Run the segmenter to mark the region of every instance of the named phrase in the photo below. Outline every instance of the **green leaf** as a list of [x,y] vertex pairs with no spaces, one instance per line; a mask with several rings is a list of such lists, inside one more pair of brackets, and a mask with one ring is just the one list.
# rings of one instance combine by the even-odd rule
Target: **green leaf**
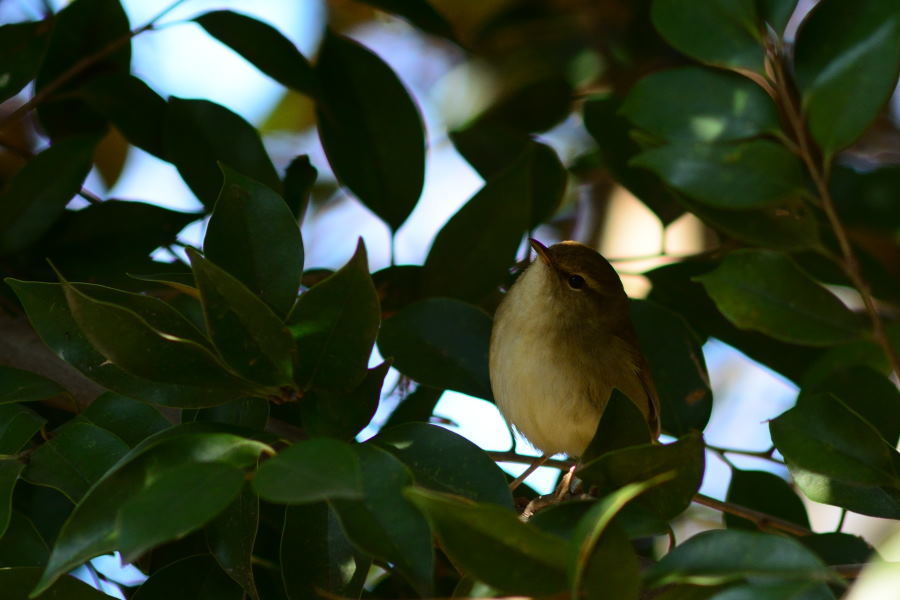
[[255,600],[260,600],[255,585],[252,564],[252,554],[259,524],[259,499],[249,484],[245,484],[237,497],[205,530],[207,541],[210,551],[224,571],[245,590],[248,595]]
[[78,193],[90,168],[97,137],[79,136],[54,144],[31,160],[9,180],[0,198],[0,256],[20,252],[40,238],[63,213],[66,204]]
[[875,119],[895,88],[900,70],[900,7],[892,0],[872,0],[857,8],[839,0],[826,0],[817,4],[804,21],[797,35],[794,53],[795,73],[810,131],[827,157],[856,140]]
[[796,582],[785,583],[777,582],[769,582],[762,580],[751,583],[735,585],[712,596],[709,600],[834,600],[835,596],[826,584],[822,583]]
[[383,356],[394,358],[393,366],[402,373],[419,382],[434,387],[453,390],[486,399],[492,398],[488,368],[488,353],[492,323],[490,317],[480,309],[460,301],[443,298],[430,298],[408,306],[384,322],[378,337],[379,350]]
[[[786,481],[775,474],[763,471],[749,471],[733,468],[726,498],[727,501],[783,519],[809,529],[810,525],[805,506],[800,498]],[[745,529],[756,530],[756,525],[745,519],[729,514],[724,514],[724,522],[729,529]]]
[[680,315],[651,301],[633,300],[630,305],[631,317],[660,398],[660,412],[663,429],[672,435],[681,436],[694,429],[702,431],[708,423],[712,408],[712,395],[700,339]]
[[270,400],[266,398],[249,397],[236,399],[224,404],[197,410],[191,419],[187,411],[182,411],[182,422],[204,422],[224,424],[228,424],[249,429],[264,430],[268,421],[269,414]]
[[784,536],[736,530],[711,530],[695,535],[675,548],[645,574],[646,579],[655,586],[673,583],[692,583],[702,585],[712,585],[736,580],[746,577],[772,577],[785,580],[813,581],[828,579],[828,574],[821,560],[795,540]]
[[900,392],[890,380],[870,367],[862,365],[856,365],[830,371],[828,376],[820,382],[815,382],[803,390],[816,391],[834,394],[847,406],[876,428],[887,443],[892,446],[896,446],[900,435]]
[[427,0],[360,0],[363,2],[384,11],[402,18],[421,31],[453,41],[457,41],[451,25]]
[[703,143],[675,143],[645,151],[632,160],[632,164],[650,169],[664,179],[671,186],[707,206],[722,209],[754,209],[771,207],[782,204],[805,192],[805,175],[799,159],[782,145],[768,140],[751,140],[753,141],[711,144]]
[[542,531],[519,520],[515,512],[493,504],[479,503],[460,497],[415,487],[406,489],[405,495],[426,514],[434,529],[444,551],[464,572],[508,594],[542,596],[553,595],[566,587],[566,544],[562,539]]
[[338,514],[344,531],[353,544],[370,555],[392,563],[396,568],[422,596],[428,597],[432,594],[434,556],[430,529],[424,517],[403,494],[403,489],[413,484],[412,475],[400,461],[384,450],[370,445],[357,445],[352,447],[358,458],[362,475],[362,498],[358,500],[334,499],[331,504]]
[[764,75],[762,33],[754,0],[695,0],[688,2],[677,0],[654,0],[651,11],[652,22],[664,39],[679,51],[695,59],[712,65],[739,70],[750,70]]
[[28,408],[14,404],[0,405],[0,454],[15,454],[35,435],[46,422],[44,418]]
[[704,471],[704,450],[702,437],[695,431],[668,445],[648,444],[628,447],[604,454],[578,468],[576,475],[587,483],[598,486],[601,493],[615,490],[627,484],[647,481],[663,473],[674,472],[673,479],[646,492],[634,501],[634,505],[664,520],[670,520],[685,510],[690,504],[700,485]]
[[11,367],[0,365],[0,404],[19,402],[28,402],[48,399],[66,393],[65,389],[55,382],[35,373]]
[[[62,493],[55,489],[31,484],[21,479],[16,488],[14,499],[14,516],[16,511],[21,512],[24,517],[28,519],[45,545],[52,545],[57,537],[60,529],[73,509],[73,505]],[[49,547],[38,564],[43,567],[47,562],[49,554]]]
[[110,74],[91,80],[80,90],[80,94],[91,108],[113,124],[130,143],[165,161],[163,134],[167,106],[166,101],[142,80],[126,72]]
[[280,547],[281,571],[285,591],[290,600],[313,600],[321,597],[320,589],[343,597],[352,598],[360,597],[372,560],[355,550],[345,535],[335,512],[324,502],[287,507]]
[[[453,216],[437,235],[430,249],[424,265],[423,282],[426,292],[433,296],[448,296],[477,303],[496,290],[505,278],[509,268],[515,262],[517,250],[531,218],[527,199],[531,197],[532,171],[532,162],[530,153],[525,152],[512,165],[490,180]],[[485,227],[485,223],[491,223],[492,227]]]
[[0,568],[0,589],[4,590],[5,599],[14,600],[57,600],[61,599],[70,600],[109,600],[114,597],[105,594],[95,589],[86,583],[72,576],[65,576],[49,589],[39,595],[33,596],[29,594],[40,576],[41,569],[37,567],[14,567],[12,568]]
[[302,222],[304,218],[318,174],[317,170],[311,163],[308,155],[299,155],[293,159],[286,169],[284,179],[284,198],[291,210],[295,220]]
[[201,295],[207,331],[222,359],[239,375],[249,380],[268,385],[286,385],[291,382],[293,353],[293,340],[286,326],[261,299],[230,274],[192,249],[188,249],[195,280]]
[[0,103],[15,95],[30,81],[34,79],[47,45],[51,28],[50,22],[31,21],[27,22],[7,24],[0,26],[0,72],[5,75],[0,83]]
[[17,510],[13,510],[6,531],[0,538],[0,569],[7,567],[41,567],[46,563],[49,556],[49,550],[46,544],[30,519]]
[[740,250],[728,254],[718,268],[694,279],[703,284],[721,312],[733,323],[743,329],[756,330],[781,341],[812,346],[827,346],[858,339],[862,332],[861,320],[836,297],[814,281],[786,255],[768,250]]
[[199,407],[220,404],[245,395],[244,391],[235,387],[227,388],[189,386],[157,382],[131,375],[109,361],[96,350],[71,316],[61,284],[30,282],[7,279],[7,283],[12,287],[25,307],[29,320],[41,338],[55,354],[101,385],[120,394],[159,405],[181,407]]
[[105,120],[75,95],[70,94],[92,78],[102,74],[129,72],[131,59],[131,33],[127,16],[119,0],[80,0],[69,4],[56,15],[48,46],[35,81],[35,92],[40,93],[56,85],[57,80],[82,61],[91,60],[90,68],[70,78],[52,92],[47,100],[38,105],[37,112],[43,126],[53,139],[81,133],[102,133],[106,126]]
[[378,329],[380,318],[379,301],[369,272],[365,245],[360,238],[354,256],[338,271],[302,295],[288,317],[288,326],[296,341],[297,355],[294,372],[295,381],[302,389],[319,388],[348,390],[355,388],[366,376],[368,362]]
[[122,457],[128,452],[129,448],[119,437],[102,428],[86,422],[72,421],[55,430],[48,441],[37,448],[30,456],[27,469],[22,475],[29,482],[58,489],[74,502],[78,502],[92,485],[98,480]]
[[500,129],[508,132],[529,133],[545,131],[560,123],[570,114],[574,96],[572,85],[565,76],[555,74],[526,75],[529,79],[523,84],[511,86],[510,90],[506,91],[482,114],[477,118],[476,125],[486,125],[495,130]]
[[815,501],[840,506],[858,513],[889,518],[900,518],[900,478],[897,474],[898,452],[882,439],[876,429],[834,396],[820,393],[803,393],[798,399],[797,405],[769,423],[774,444],[784,456],[796,483],[806,496]]
[[381,398],[384,379],[390,367],[390,361],[385,361],[380,365],[368,370],[365,378],[356,388],[348,392],[323,390],[312,390],[304,394],[301,404],[301,412],[304,431],[311,436],[325,436],[351,440],[370,423],[377,410]]
[[757,11],[760,15],[774,30],[781,37],[797,5],[797,0],[756,0]]
[[360,462],[349,445],[343,442],[326,438],[298,442],[282,451],[276,456],[264,462],[259,468],[253,482],[254,488],[261,497],[271,502],[290,504],[309,503],[336,498],[356,499],[361,497],[363,486]]
[[226,10],[219,10],[205,13],[194,18],[208,33],[231,48],[257,67],[261,71],[285,86],[310,96],[315,95],[316,85],[315,75],[311,66],[295,45],[274,27],[249,16]]
[[798,538],[798,540],[815,553],[828,565],[862,564],[878,558],[878,553],[861,537],[847,533],[837,532],[828,532],[809,535]]
[[208,207],[215,203],[222,185],[222,176],[218,164],[223,164],[246,176],[276,191],[280,190],[281,184],[277,173],[255,129],[241,117],[223,106],[206,100],[183,99],[171,97],[167,108],[164,132],[164,150],[168,160],[176,166],[183,179],[202,203]]
[[252,292],[264,300],[278,316],[282,317],[288,314],[296,299],[300,285],[304,258],[302,239],[296,219],[282,198],[271,189],[222,165],[224,182],[206,231],[203,248],[210,260],[246,285]]
[[388,419],[383,426],[384,429],[409,422],[428,422],[433,413],[434,409],[445,390],[419,384],[415,390],[403,398],[391,413]]
[[82,412],[81,416],[98,426],[112,432],[129,445],[133,447],[151,435],[168,428],[172,425],[156,408],[144,402],[111,392],[107,392],[97,398]]
[[585,464],[602,455],[626,447],[651,443],[653,439],[646,419],[636,404],[618,389],[614,388],[601,415],[594,437],[580,458],[581,462]]
[[261,452],[272,452],[271,448],[257,441],[226,433],[193,432],[187,427],[169,429],[146,440],[126,455],[95,484],[88,491],[67,519],[60,532],[45,571],[35,591],[41,592],[60,576],[89,559],[117,549],[119,530],[117,524],[121,509],[167,471],[197,463],[220,463],[241,469],[255,465]]
[[12,498],[14,490],[20,474],[25,467],[25,464],[16,458],[0,458],[0,542],[9,525],[12,511]]
[[176,466],[161,473],[146,487],[123,503],[118,511],[117,527],[118,533],[118,545],[124,561],[130,563],[150,549],[167,541],[178,539],[206,524],[230,505],[239,493],[244,483],[244,476],[241,470],[227,464],[212,462],[201,462]]
[[513,510],[513,500],[504,473],[488,455],[471,441],[443,427],[422,423],[406,423],[382,431],[370,442],[390,452],[404,463],[412,472],[416,485],[432,490],[455,494],[477,502],[492,503]]
[[339,181],[347,187],[395,232],[414,209],[422,190],[425,164],[425,132],[419,112],[412,98],[394,73],[377,55],[350,39],[326,32],[315,68],[321,86],[316,109],[320,138],[329,162]]
[[686,141],[709,142],[745,139],[779,131],[779,117],[772,99],[757,85],[748,79],[735,74],[694,66],[659,71],[641,79],[631,90],[620,111],[639,127],[668,141]]
[[229,577],[209,555],[199,555],[181,559],[166,565],[151,575],[134,593],[133,600],[241,600],[245,597],[243,589]]

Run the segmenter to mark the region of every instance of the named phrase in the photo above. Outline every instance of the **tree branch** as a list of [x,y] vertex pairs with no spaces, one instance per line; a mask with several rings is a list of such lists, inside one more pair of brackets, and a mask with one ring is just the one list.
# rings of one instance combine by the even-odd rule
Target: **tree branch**
[[[494,451],[487,451],[488,456],[496,462],[506,462],[530,465],[536,461],[539,457],[522,455],[514,452]],[[576,464],[576,461],[571,460],[549,459],[541,466],[554,468],[562,470],[567,470]]]
[[721,501],[702,494],[695,494],[693,502],[719,511],[746,519],[752,522],[761,530],[775,530],[797,536],[811,535],[813,531],[784,519],[729,502]]

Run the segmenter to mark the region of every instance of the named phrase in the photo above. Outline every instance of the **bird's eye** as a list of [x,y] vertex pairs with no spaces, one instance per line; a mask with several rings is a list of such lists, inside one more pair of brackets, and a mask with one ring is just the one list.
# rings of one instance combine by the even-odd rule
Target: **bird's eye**
[[583,277],[579,275],[570,275],[567,280],[569,286],[573,289],[577,290],[582,289],[585,285],[585,281]]

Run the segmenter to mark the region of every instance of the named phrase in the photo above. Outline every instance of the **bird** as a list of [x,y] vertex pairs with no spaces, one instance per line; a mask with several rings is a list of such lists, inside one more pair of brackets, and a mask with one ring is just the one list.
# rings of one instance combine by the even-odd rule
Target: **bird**
[[494,398],[504,418],[543,454],[542,461],[559,452],[579,458],[591,442],[613,389],[617,388],[627,396],[643,414],[655,439],[660,431],[659,398],[629,315],[629,300],[618,274],[609,262],[593,249],[579,242],[565,241],[548,247],[533,238],[530,243],[537,256],[510,288],[496,310],[489,348],[489,375]]

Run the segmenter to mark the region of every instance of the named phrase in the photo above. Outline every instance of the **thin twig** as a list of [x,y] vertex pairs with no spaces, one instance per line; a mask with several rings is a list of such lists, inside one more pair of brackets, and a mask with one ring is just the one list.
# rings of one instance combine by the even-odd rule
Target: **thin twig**
[[842,508],[840,515],[839,520],[835,529],[835,532],[841,532],[843,528],[847,514],[848,512],[846,508]]
[[[538,457],[522,455],[514,452],[494,451],[488,451],[487,453],[490,458],[496,462],[507,462],[521,464],[532,464]],[[562,470],[568,470],[577,463],[572,460],[548,459],[542,466],[554,468]]]
[[752,521],[760,530],[776,530],[796,536],[802,536],[811,535],[813,532],[807,528],[778,517],[729,502],[721,501],[702,494],[695,494],[693,502],[707,507]]
[[546,454],[534,460],[533,461],[526,470],[509,483],[509,489],[514,490],[536,470],[549,460],[549,455]]
[[[772,456],[775,449],[774,446],[767,450],[763,451],[758,451],[719,447],[707,444],[706,448],[720,455],[721,456],[725,454],[734,454],[762,459],[784,466],[784,462]],[[722,459],[728,462],[727,459]]]

